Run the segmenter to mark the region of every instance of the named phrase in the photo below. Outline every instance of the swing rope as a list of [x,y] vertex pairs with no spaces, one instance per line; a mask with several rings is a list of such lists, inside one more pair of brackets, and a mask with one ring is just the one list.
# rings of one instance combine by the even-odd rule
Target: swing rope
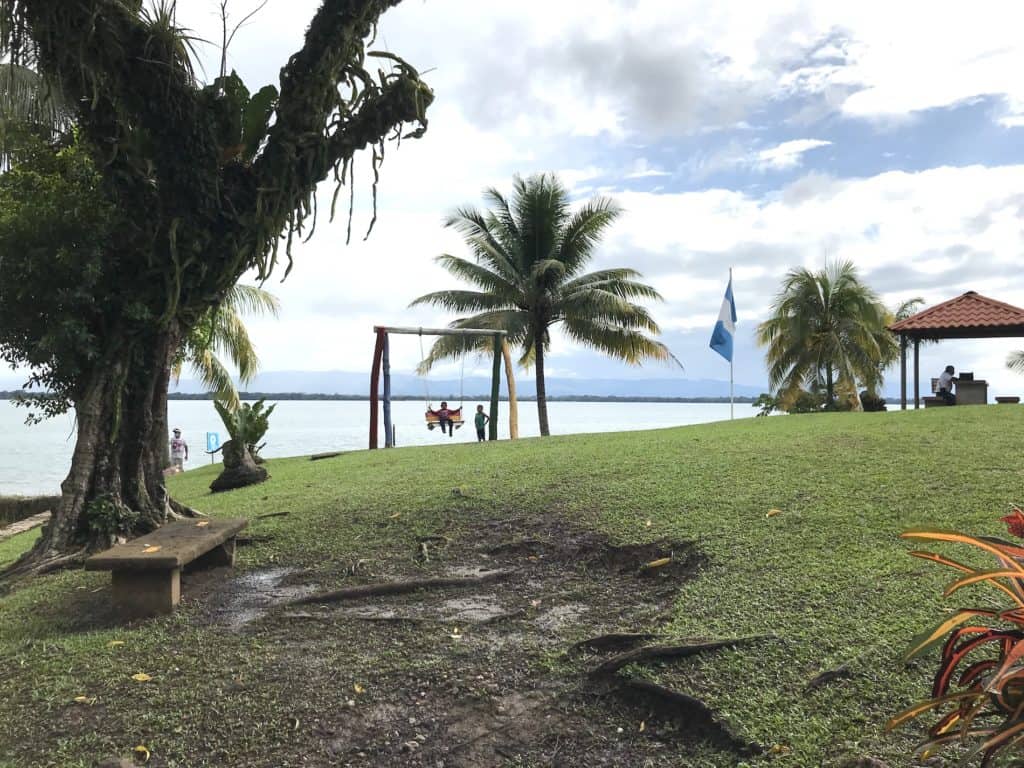
[[[421,378],[423,379],[427,411],[431,409],[431,400],[429,390],[429,381],[428,376],[425,372]],[[419,344],[421,356],[421,362],[426,359],[423,344],[423,340],[422,327],[419,333]]]

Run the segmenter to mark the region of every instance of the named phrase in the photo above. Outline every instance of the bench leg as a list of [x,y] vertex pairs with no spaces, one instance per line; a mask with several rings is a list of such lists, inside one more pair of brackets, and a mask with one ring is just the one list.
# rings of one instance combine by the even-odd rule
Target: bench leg
[[191,570],[198,570],[207,568],[224,567],[233,567],[235,560],[235,549],[236,545],[234,537],[206,553],[192,563],[189,568]]
[[180,601],[180,568],[160,571],[116,571],[112,572],[114,604],[123,617],[132,619],[169,614]]

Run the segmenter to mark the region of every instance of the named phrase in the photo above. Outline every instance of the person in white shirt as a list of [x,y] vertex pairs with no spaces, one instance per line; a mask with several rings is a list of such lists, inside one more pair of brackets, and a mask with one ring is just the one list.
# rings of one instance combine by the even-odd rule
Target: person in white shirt
[[170,441],[170,450],[172,463],[172,467],[179,472],[184,470],[184,464],[188,459],[189,450],[186,441],[182,438],[180,428],[173,429],[173,437]]
[[940,375],[938,381],[938,396],[944,399],[947,405],[956,405],[956,398],[953,392],[953,385],[957,380],[954,376],[955,371],[954,366],[948,365]]

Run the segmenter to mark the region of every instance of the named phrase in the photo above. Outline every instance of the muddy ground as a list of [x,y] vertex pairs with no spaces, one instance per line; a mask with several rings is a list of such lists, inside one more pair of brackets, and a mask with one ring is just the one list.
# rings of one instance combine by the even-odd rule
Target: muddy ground
[[[223,569],[189,574],[182,588],[198,599],[204,619],[252,637],[255,643],[279,643],[282,650],[273,666],[247,685],[273,688],[278,697],[295,703],[292,725],[313,735],[301,758],[301,765],[470,767],[512,765],[602,766],[679,765],[689,746],[701,741],[722,753],[722,766],[760,749],[735,737],[732,727],[694,702],[665,690],[635,690],[624,681],[641,679],[659,662],[685,669],[686,659],[630,665],[616,673],[593,676],[589,671],[618,652],[667,641],[659,633],[683,581],[696,577],[703,558],[689,541],[664,541],[636,546],[614,546],[602,535],[550,522],[512,518],[483,522],[451,541],[443,533],[410,542],[407,554],[389,561],[351,562],[316,571],[274,568],[233,575]],[[294,604],[294,600],[350,585],[445,576],[470,577],[494,578],[471,587],[435,589],[335,603]],[[358,659],[345,669],[332,668],[327,660],[346,644]],[[282,765],[282,756],[247,755],[244,765]],[[640,633],[642,637],[604,637]]]

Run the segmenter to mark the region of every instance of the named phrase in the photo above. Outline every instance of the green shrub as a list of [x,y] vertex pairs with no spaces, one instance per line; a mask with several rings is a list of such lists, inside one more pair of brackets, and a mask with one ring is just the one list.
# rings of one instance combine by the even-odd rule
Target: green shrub
[[263,460],[257,455],[265,444],[259,442],[269,429],[269,418],[276,407],[276,403],[265,409],[265,400],[262,399],[253,404],[241,403],[239,407],[233,410],[229,408],[219,401],[213,402],[232,440],[244,443],[254,460],[259,463]]
[[887,410],[885,398],[869,392],[866,390],[860,393],[860,399],[863,411],[868,412],[878,412]]

